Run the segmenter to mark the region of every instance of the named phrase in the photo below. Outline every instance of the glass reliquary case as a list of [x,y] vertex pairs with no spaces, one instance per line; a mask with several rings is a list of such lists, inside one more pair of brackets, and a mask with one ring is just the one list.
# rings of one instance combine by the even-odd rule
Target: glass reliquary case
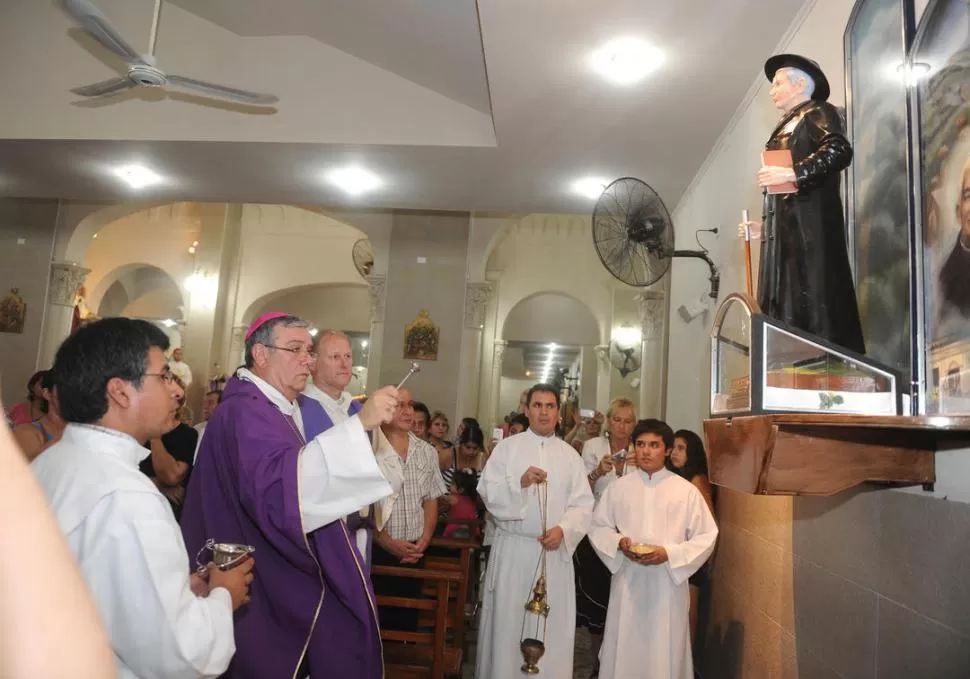
[[711,332],[711,383],[710,406],[712,417],[793,412],[854,414],[894,416],[902,413],[901,378],[896,370],[763,315],[755,301],[746,295],[735,293],[728,296],[718,309]]

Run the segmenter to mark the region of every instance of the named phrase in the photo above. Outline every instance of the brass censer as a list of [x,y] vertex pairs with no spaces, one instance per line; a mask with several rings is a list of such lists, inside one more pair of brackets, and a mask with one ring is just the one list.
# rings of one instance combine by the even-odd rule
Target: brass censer
[[[526,674],[536,674],[540,672],[538,663],[545,653],[545,635],[550,608],[547,601],[548,592],[547,587],[546,550],[542,546],[537,567],[537,577],[532,592],[532,596],[525,606],[520,647],[524,662],[520,670]],[[538,484],[538,490],[542,535],[547,532],[548,485],[545,481]],[[531,616],[535,621],[535,636],[530,636],[533,627],[528,624]]]

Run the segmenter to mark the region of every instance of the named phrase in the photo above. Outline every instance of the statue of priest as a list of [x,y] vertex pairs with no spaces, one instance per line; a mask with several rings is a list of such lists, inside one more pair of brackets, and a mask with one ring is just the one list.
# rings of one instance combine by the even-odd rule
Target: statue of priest
[[766,151],[788,150],[791,154],[791,166],[764,163],[758,174],[758,182],[765,192],[764,218],[761,236],[762,240],[757,300],[764,314],[858,353],[865,353],[865,346],[848,255],[840,187],[840,173],[850,165],[853,153],[845,134],[841,115],[827,100],[830,93],[829,83],[817,63],[800,55],[780,54],[766,60],[764,71],[771,84],[770,92],[773,104],[784,113],[766,144]]

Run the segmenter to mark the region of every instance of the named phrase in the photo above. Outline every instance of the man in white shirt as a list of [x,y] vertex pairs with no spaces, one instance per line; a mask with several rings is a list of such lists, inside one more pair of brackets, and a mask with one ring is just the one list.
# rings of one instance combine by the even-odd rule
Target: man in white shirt
[[112,317],[87,325],[63,342],[54,363],[61,414],[68,423],[62,438],[31,465],[87,582],[109,634],[121,679],[152,677],[180,678],[217,677],[226,670],[234,652],[233,611],[247,601],[253,560],[226,572],[210,567],[206,577],[195,574],[169,503],[148,477],[140,472],[137,464],[149,453],[141,444],[164,433],[174,415],[180,393],[163,353],[169,341],[162,331],[146,321]]
[[[393,419],[381,427],[381,434],[378,438],[378,455],[385,473],[395,488],[395,493],[381,503],[382,522],[381,529],[377,534],[373,557],[375,564],[400,567],[422,567],[424,554],[433,535],[438,515],[438,498],[449,492],[441,476],[436,450],[428,443],[416,437],[411,431],[414,410],[412,396],[405,387],[399,390],[399,404]],[[422,583],[420,579],[379,577],[374,576],[375,591],[382,595],[412,597],[420,595]],[[381,624],[390,629],[413,630],[418,626],[417,610],[391,607],[381,608]]]
[[606,488],[596,507],[589,538],[603,562],[613,574],[603,643],[601,648],[599,677],[603,679],[694,679],[688,623],[689,601],[688,578],[704,564],[713,551],[718,530],[705,499],[693,484],[665,468],[665,461],[674,446],[674,433],[667,424],[658,420],[641,420],[632,433],[638,470],[615,481]]
[[[553,435],[559,418],[560,395],[555,386],[537,383],[529,392],[526,399],[530,429],[500,442],[490,456],[479,481],[478,491],[493,520],[496,528],[486,573],[475,676],[479,679],[507,679],[521,675],[522,658],[519,651],[524,615],[531,636],[544,629],[545,654],[539,663],[540,673],[549,679],[572,679],[576,614],[576,599],[572,554],[589,527],[594,500],[582,460],[568,444]],[[545,620],[522,610],[531,595],[543,549],[546,553],[548,601],[551,611]]]
[[186,390],[192,382],[192,373],[188,364],[183,361],[184,355],[181,347],[177,347],[172,352],[172,357],[168,364],[173,374],[181,380]]

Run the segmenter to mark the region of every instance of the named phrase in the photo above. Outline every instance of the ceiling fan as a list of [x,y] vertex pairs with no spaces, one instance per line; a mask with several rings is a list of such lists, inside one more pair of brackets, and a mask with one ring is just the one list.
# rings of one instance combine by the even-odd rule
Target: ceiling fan
[[64,8],[82,29],[106,48],[124,60],[127,68],[125,75],[100,82],[72,89],[72,93],[84,97],[104,97],[114,95],[137,87],[170,88],[189,93],[248,105],[267,106],[277,103],[278,99],[275,95],[257,93],[202,81],[183,76],[167,74],[155,66],[155,50],[162,0],[155,0],[155,8],[148,55],[142,55],[136,52],[112,26],[105,15],[88,0],[63,0]]

